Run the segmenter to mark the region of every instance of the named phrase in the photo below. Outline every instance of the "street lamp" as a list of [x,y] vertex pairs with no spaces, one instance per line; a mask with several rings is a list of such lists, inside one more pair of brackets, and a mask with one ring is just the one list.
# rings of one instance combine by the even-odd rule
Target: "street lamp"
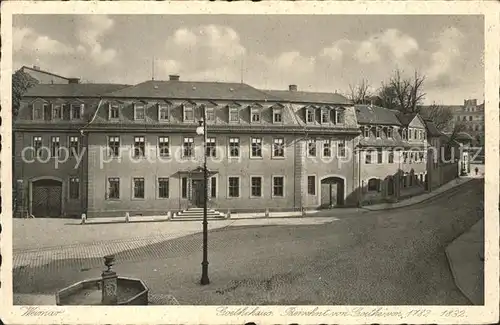
[[205,106],[202,106],[202,118],[199,122],[199,126],[197,127],[196,132],[199,135],[203,135],[203,156],[204,190],[203,217],[203,250],[202,271],[202,275],[200,281],[201,285],[207,285],[210,283],[208,275],[208,225],[207,214],[208,192],[208,181],[207,158],[207,131],[206,114],[206,110]]

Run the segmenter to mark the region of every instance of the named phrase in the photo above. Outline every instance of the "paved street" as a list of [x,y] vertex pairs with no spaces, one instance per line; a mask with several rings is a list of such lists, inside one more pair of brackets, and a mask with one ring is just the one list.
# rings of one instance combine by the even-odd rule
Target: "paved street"
[[[154,293],[172,294],[181,304],[413,304],[471,304],[455,286],[445,254],[445,246],[482,218],[483,180],[475,179],[464,185],[423,203],[405,208],[386,211],[375,211],[342,218],[331,218],[315,224],[285,224],[281,225],[225,227],[211,230],[209,237],[210,285],[202,287],[198,284],[201,267],[201,234],[189,234],[181,238],[159,241],[130,249],[125,248],[117,254],[116,270],[120,275],[142,278]],[[83,255],[76,259],[60,259],[39,267],[25,266],[14,269],[14,293],[53,293],[61,287],[85,278],[99,276],[103,261],[97,257],[88,259]]]

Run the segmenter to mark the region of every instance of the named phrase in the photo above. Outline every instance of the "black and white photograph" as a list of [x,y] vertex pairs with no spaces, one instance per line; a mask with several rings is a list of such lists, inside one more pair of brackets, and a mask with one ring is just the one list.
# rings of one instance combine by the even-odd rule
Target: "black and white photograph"
[[[42,323],[92,323],[101,318],[82,306],[108,307],[101,321],[110,324],[132,321],[137,306],[163,306],[163,321],[194,324],[207,317],[207,324],[254,322],[260,324],[304,321],[348,323],[379,319],[378,323],[433,322],[471,323],[498,319],[498,212],[499,42],[488,42],[493,29],[498,36],[498,8],[495,4],[467,5],[456,12],[423,10],[390,14],[391,4],[356,13],[310,6],[314,13],[263,11],[264,5],[247,3],[245,12],[192,9],[177,10],[154,7],[102,7],[89,2],[89,8],[66,3],[35,7],[8,7],[8,15],[2,9],[2,38],[9,37],[2,59],[2,102],[2,294],[9,292],[10,315]],[[153,312],[143,322],[159,323]],[[486,75],[492,59],[498,69]],[[474,314],[472,306],[485,308]]]

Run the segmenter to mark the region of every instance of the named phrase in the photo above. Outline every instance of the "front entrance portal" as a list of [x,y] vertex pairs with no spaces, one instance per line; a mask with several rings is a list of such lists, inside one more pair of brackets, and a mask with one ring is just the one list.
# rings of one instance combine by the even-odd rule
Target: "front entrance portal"
[[36,217],[57,217],[61,216],[62,202],[62,183],[59,181],[51,179],[42,179],[32,183],[32,214]]
[[192,182],[192,193],[191,197],[192,203],[195,207],[203,207],[204,199],[204,181],[202,180],[193,179]]
[[331,177],[321,180],[321,208],[332,208],[338,206],[344,206],[344,193],[345,187],[344,180],[340,178],[336,177]]

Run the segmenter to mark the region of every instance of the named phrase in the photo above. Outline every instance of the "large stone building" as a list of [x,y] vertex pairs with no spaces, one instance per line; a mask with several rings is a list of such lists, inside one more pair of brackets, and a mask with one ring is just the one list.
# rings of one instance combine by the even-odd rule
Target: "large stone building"
[[37,66],[30,67],[26,66],[22,66],[19,70],[29,75],[35,79],[41,84],[62,84],[75,83],[79,83],[79,78],[69,78],[58,75],[51,72],[46,71],[42,70]]
[[463,133],[465,133],[471,137],[474,141],[474,145],[484,146],[485,142],[485,104],[478,104],[476,99],[466,99],[463,106],[450,106],[454,116],[453,121],[454,121],[453,125],[460,123],[464,125]]
[[[426,176],[426,123],[417,115],[408,116],[379,107],[351,105],[347,99],[339,94],[302,92],[294,85],[283,91],[263,91],[242,83],[202,82],[181,82],[178,76],[171,76],[169,81],[147,81],[133,86],[109,84],[42,84],[29,89],[22,100],[20,112],[14,124],[16,196],[19,214],[32,214],[36,216],[71,216],[86,212],[89,217],[130,214],[153,215],[185,210],[203,205],[203,157],[207,154],[209,174],[208,191],[211,208],[224,211],[294,210],[352,206],[397,199],[425,190]],[[203,147],[203,138],[195,133],[205,110],[208,131],[206,151]]]

